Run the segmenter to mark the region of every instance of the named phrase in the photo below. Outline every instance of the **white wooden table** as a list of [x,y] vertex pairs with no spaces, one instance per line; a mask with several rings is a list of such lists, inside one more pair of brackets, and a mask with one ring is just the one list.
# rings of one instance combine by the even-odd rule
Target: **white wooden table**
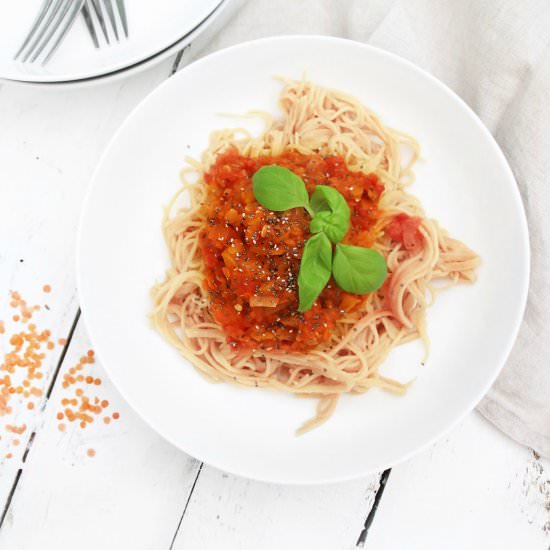
[[[420,455],[386,473],[351,482],[319,487],[292,487],[263,484],[229,475],[203,464],[172,447],[142,422],[123,400],[96,362],[92,367],[94,376],[104,379],[97,393],[110,402],[108,411],[119,411],[120,419],[107,424],[97,421],[83,429],[76,423],[68,423],[65,433],[59,430],[57,416],[64,395],[63,378],[91,345],[81,320],[75,285],[75,236],[81,206],[93,169],[110,137],[129,112],[148,92],[172,74],[172,59],[143,74],[104,86],[64,91],[1,85],[0,97],[0,318],[5,324],[5,333],[0,335],[2,355],[10,349],[9,338],[21,325],[14,322],[8,290],[16,290],[31,304],[48,305],[32,318],[38,327],[51,329],[53,339],[66,338],[68,343],[47,351],[43,364],[44,377],[36,382],[45,392],[32,410],[12,396],[13,412],[0,417],[0,550],[129,549],[133,550],[204,549],[347,549],[364,546],[370,550],[393,549],[527,549],[548,550],[550,543],[550,463],[506,438],[476,413],[470,414],[448,437]],[[20,436],[5,430],[7,425],[28,426]],[[53,288],[47,295],[42,289],[46,283]],[[93,458],[87,455],[88,448],[97,451]]]

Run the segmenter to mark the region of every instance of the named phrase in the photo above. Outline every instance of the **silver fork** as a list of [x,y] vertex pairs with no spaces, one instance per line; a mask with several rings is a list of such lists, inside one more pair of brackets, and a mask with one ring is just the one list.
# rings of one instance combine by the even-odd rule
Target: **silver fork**
[[99,31],[100,29],[107,44],[110,44],[110,38],[106,22],[107,20],[110,24],[110,28],[117,42],[119,42],[122,32],[128,39],[128,27],[127,18],[124,0],[117,0],[114,8],[112,0],[86,0],[81,11],[95,47],[100,48]]
[[32,24],[28,34],[14,57],[15,60],[28,61],[33,63],[42,55],[41,65],[45,65],[51,58],[71,28],[82,7],[84,0],[44,0],[41,8]]

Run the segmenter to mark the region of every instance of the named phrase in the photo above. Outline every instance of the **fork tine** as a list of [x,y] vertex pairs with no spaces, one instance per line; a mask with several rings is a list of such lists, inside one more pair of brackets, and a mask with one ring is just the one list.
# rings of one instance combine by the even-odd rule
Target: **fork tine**
[[99,40],[95,28],[94,22],[92,18],[91,12],[88,4],[90,0],[86,0],[86,1],[82,7],[82,14],[86,25],[95,47],[97,50],[99,47]]
[[[66,18],[65,23],[54,42],[49,51],[42,62],[42,65],[45,65],[53,55],[72,26],[83,6],[84,0],[75,0],[69,3],[68,7],[71,7],[72,2],[72,8],[67,17],[65,18],[65,14],[66,16],[68,10],[65,10],[62,19]],[[62,23],[62,20],[59,22]]]
[[59,4],[60,8],[56,12],[49,25],[47,25],[45,33],[32,52],[30,56],[30,63],[34,62],[50,41],[62,22],[71,4],[71,0],[61,0]]
[[128,38],[128,27],[127,18],[124,0],[116,0],[116,5],[117,5],[120,18],[126,38]]
[[91,0],[91,4],[98,20],[100,25],[107,44],[110,44],[110,41],[105,22],[105,19],[103,14],[103,10],[98,0]]
[[36,47],[40,42],[42,38],[49,28],[56,16],[59,10],[63,4],[65,0],[55,0],[54,4],[51,8],[48,15],[45,19],[44,23],[37,32],[30,45],[26,53],[23,57],[22,61],[26,62],[30,55],[32,54]]
[[15,55],[13,59],[16,60],[21,54],[35,34],[47,13],[53,1],[54,0],[44,0],[44,1],[34,20],[26,37]]
[[115,18],[112,4],[111,0],[103,0],[103,4],[105,7],[114,33],[117,41],[119,41],[119,37],[118,30]]

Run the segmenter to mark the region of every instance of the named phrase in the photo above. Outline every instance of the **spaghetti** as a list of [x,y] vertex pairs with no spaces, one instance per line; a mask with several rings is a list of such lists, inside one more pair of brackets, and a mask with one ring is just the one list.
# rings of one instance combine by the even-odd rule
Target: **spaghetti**
[[[425,325],[426,295],[435,296],[434,280],[472,282],[479,257],[462,243],[450,237],[435,221],[426,217],[419,201],[404,189],[414,181],[412,167],[420,152],[415,139],[383,125],[377,116],[352,97],[302,81],[287,81],[279,102],[285,116],[276,120],[262,113],[267,128],[259,138],[242,129],[215,131],[201,160],[182,171],[184,185],[165,210],[163,228],[172,263],[163,282],[153,288],[154,305],[153,323],[166,339],[212,381],[224,381],[250,387],[266,387],[319,398],[316,416],[302,425],[298,432],[305,432],[330,418],[342,393],[363,393],[374,386],[404,394],[406,385],[384,377],[377,370],[393,347],[420,337],[428,344]],[[241,270],[239,252],[252,253],[251,235],[245,235],[235,256],[228,256],[235,245],[209,258],[206,240],[208,225],[217,225],[212,203],[238,184],[224,181],[218,189],[214,183],[239,162],[238,207],[225,212],[224,226],[237,235],[247,229],[240,223],[251,211],[266,215],[252,198],[247,199],[249,175],[264,163],[288,164],[307,176],[311,165],[323,168],[318,175],[328,181],[308,182],[308,192],[319,182],[337,186],[339,181],[356,182],[340,189],[352,207],[356,207],[356,220],[372,218],[368,226],[353,225],[345,239],[352,243],[362,239],[385,256],[389,277],[379,290],[360,298],[327,287],[318,299],[317,316],[332,309],[340,314],[323,317],[325,330],[305,339],[308,317],[295,315],[295,289],[287,282],[290,299],[284,307],[276,300],[271,304],[257,294],[232,303],[229,316],[222,316],[221,292],[231,288]],[[263,320],[254,327],[239,328],[240,320],[251,317]],[[297,275],[297,266],[288,258],[289,282]],[[303,230],[293,251],[299,259],[303,245]],[[178,206],[184,194],[190,195],[191,207]],[[277,245],[264,230],[261,235],[273,249]],[[333,179],[336,164],[344,181]],[[293,319],[294,325],[285,322],[278,310]],[[192,184],[188,174],[194,172],[197,178]],[[366,203],[365,217],[358,208]],[[285,223],[280,216],[270,223]],[[362,195],[352,194],[359,185]],[[357,178],[370,182],[356,185]],[[380,184],[380,194],[372,191]],[[258,285],[250,292],[258,294]]]

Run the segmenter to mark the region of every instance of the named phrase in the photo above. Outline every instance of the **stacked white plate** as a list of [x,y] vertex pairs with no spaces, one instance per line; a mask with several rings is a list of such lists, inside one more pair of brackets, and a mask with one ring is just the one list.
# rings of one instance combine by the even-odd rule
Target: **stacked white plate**
[[103,42],[101,48],[95,49],[82,15],[78,18],[58,50],[47,65],[23,63],[13,59],[42,4],[42,0],[29,0],[24,2],[11,2],[5,5],[0,20],[0,79],[23,84],[69,86],[90,84],[118,79],[141,71],[161,61],[192,44],[205,44],[225,23],[243,0],[156,0],[152,2],[140,2],[126,1],[126,7],[130,37],[117,42],[112,35],[109,46]]

